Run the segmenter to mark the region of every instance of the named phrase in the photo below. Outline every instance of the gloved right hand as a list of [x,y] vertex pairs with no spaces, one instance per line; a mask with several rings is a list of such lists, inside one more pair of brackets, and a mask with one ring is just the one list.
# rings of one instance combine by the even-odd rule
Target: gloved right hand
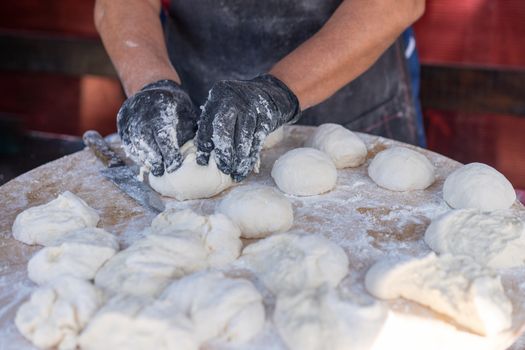
[[117,128],[127,155],[146,168],[155,176],[162,176],[166,170],[169,174],[179,168],[183,160],[179,148],[186,142],[194,137],[197,124],[197,115],[193,104],[189,96],[176,82],[169,80],[161,80],[147,85],[134,95],[126,100],[119,111],[117,117]]

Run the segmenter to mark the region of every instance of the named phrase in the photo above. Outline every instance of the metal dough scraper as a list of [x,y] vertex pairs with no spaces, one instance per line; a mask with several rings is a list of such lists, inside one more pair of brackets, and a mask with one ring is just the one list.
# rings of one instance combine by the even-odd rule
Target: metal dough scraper
[[84,133],[83,140],[86,146],[90,148],[93,152],[108,168],[101,170],[101,174],[115,184],[119,189],[137,202],[142,206],[154,212],[158,213],[164,211],[165,206],[159,194],[155,192],[152,188],[138,179],[136,174],[124,162],[109,146],[102,136],[97,131],[91,130]]

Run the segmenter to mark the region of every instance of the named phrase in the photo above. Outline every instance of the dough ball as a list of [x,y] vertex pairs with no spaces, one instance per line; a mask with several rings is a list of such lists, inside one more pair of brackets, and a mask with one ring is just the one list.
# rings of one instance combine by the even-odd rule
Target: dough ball
[[261,238],[275,232],[284,232],[289,230],[293,224],[293,209],[289,200],[277,190],[271,187],[265,186],[244,186],[233,189],[219,204],[218,211],[226,215],[233,220],[241,230],[243,238]]
[[152,298],[136,297],[125,295],[117,295],[109,300],[97,313],[81,335],[79,341],[82,350],[115,350],[119,349],[134,350],[152,349],[159,350],[199,350],[198,342],[195,338],[192,322],[169,303],[162,301],[156,301]]
[[84,280],[71,277],[61,277],[46,285],[38,288],[31,295],[30,300],[21,305],[17,312],[15,320],[16,327],[23,336],[39,348],[50,348],[57,347],[61,349],[76,349],[78,333],[82,330],[92,316],[103,303],[102,293],[90,283]]
[[70,232],[84,228],[96,226],[100,218],[96,211],[88,206],[84,201],[69,191],[65,191],[55,199],[43,205],[33,207],[25,210],[17,216],[13,225],[12,230],[14,238],[26,244],[36,244],[47,245],[52,241]]
[[105,263],[95,276],[95,284],[112,294],[119,293],[141,296],[156,296],[173,280],[207,267],[207,252],[199,237],[192,239],[188,236],[175,236],[151,234],[139,240],[126,249],[118,253]]
[[449,253],[455,255],[468,255],[480,264],[495,268],[507,268],[525,265],[525,224],[519,217],[499,212],[492,213],[484,212],[474,209],[457,209],[449,212],[433,220],[425,232],[425,241],[431,249],[438,253]]
[[95,228],[88,228],[72,232],[52,242],[52,245],[44,248],[36,253],[28,262],[28,274],[30,279],[37,284],[44,284],[58,277],[66,275],[82,279],[91,280],[102,265],[118,251],[119,246],[116,236],[112,235],[101,229]]
[[416,151],[403,147],[393,147],[378,153],[371,162],[368,169],[368,174],[376,184],[386,189],[394,191],[401,191],[422,190],[430,186],[435,181],[434,167],[424,155]]
[[163,176],[157,177],[149,173],[149,182],[152,188],[164,196],[172,197],[180,201],[194,199],[210,198],[218,194],[232,185],[232,180],[230,176],[221,172],[217,167],[213,153],[210,157],[208,166],[201,166],[196,163],[196,149],[192,141],[188,141],[181,149],[184,159],[180,168],[171,173],[165,172]]
[[239,256],[242,245],[240,238],[240,230],[226,216],[219,214],[208,216],[201,216],[189,210],[177,211],[173,209],[169,209],[156,217],[153,221],[150,229],[146,231],[146,237],[137,241],[129,247],[115,255],[100,269],[95,278],[95,284],[113,293],[125,293],[138,296],[154,296],[161,292],[172,280],[209,267],[221,268],[232,262]]
[[268,149],[274,147],[283,141],[284,137],[284,129],[282,126],[277,129],[268,135],[265,140],[262,148],[263,150]]
[[510,182],[499,172],[495,169],[485,164],[479,163],[470,163],[459,168],[450,174],[445,181],[443,189],[443,199],[453,208],[473,208],[485,211],[492,211],[500,209],[506,209],[512,206],[516,199],[516,194]]
[[360,305],[340,296],[340,292],[336,289],[322,287],[315,289],[307,289],[294,294],[284,294],[277,297],[276,305],[273,319],[279,334],[290,350],[313,350],[326,349],[335,350],[358,349],[370,349],[386,320],[388,313],[388,309],[380,304]]
[[160,298],[174,304],[176,308],[191,319],[196,330],[197,338],[203,343],[210,341],[217,341],[223,343],[240,344],[246,342],[255,336],[263,328],[265,321],[265,313],[262,301],[262,297],[255,287],[248,280],[237,278],[226,278],[222,272],[200,272],[185,277],[172,283],[162,294]]
[[207,254],[207,261],[210,267],[217,268],[221,268],[234,261],[240,254],[242,243],[240,239],[241,233],[238,227],[226,216],[220,213],[207,216],[200,215],[188,209],[180,211],[173,209],[168,209],[156,217],[153,221],[151,227],[152,232],[156,234],[162,234],[182,237],[186,236],[199,238]]
[[250,245],[245,248],[237,263],[239,267],[244,267],[254,272],[267,288],[276,295],[285,292],[294,293],[309,288],[315,288],[325,284],[332,287],[338,285],[348,272],[348,257],[342,248],[320,235],[298,235],[285,233],[271,236]]
[[305,145],[319,150],[330,156],[337,169],[341,169],[349,167],[357,167],[365,162],[367,154],[367,149],[365,144],[356,134],[344,127],[337,124],[327,123],[318,126],[314,132],[307,141]]
[[505,293],[499,276],[493,271],[478,264],[468,256],[454,256],[447,254],[437,257],[433,252],[425,257],[400,260],[385,259],[373,265],[366,275],[365,280],[366,289],[377,298],[386,299],[394,299],[400,297],[417,302],[453,319],[459,324],[481,335],[486,336],[497,334],[509,328],[512,323],[512,305]]
[[272,169],[271,174],[279,189],[288,194],[302,196],[309,196],[321,194],[330,191],[335,187],[337,179],[337,171],[335,166],[329,156],[318,150],[311,148],[298,148],[289,151],[276,160]]
[[134,350],[147,349],[169,350],[173,349],[188,350],[196,350],[206,347],[206,342],[218,342],[237,345],[249,340],[262,329],[265,319],[262,297],[248,280],[227,278],[221,272],[201,272],[184,277],[172,283],[157,299],[124,295],[118,295],[112,298],[95,316],[81,336],[80,342],[83,349],[103,350],[124,349]]

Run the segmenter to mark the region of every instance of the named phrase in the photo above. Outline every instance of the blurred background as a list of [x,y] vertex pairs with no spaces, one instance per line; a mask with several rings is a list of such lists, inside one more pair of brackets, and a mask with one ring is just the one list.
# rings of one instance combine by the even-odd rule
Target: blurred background
[[[426,13],[414,26],[421,63],[421,98],[429,149],[464,163],[479,161],[493,166],[506,175],[517,190],[525,188],[525,0],[432,0],[427,2]],[[0,184],[40,164],[83,148],[80,136],[86,129],[97,129],[104,135],[116,132],[115,116],[125,97],[93,25],[93,12],[94,0],[18,0],[0,2]]]

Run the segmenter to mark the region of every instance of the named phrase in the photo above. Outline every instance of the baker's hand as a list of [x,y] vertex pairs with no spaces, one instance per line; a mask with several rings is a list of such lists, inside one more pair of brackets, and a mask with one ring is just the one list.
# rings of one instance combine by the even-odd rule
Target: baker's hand
[[165,170],[169,173],[179,168],[182,162],[182,156],[178,148],[195,136],[197,117],[192,101],[186,92],[176,83],[170,80],[161,80],[148,85],[125,101],[118,114],[117,119],[118,132],[121,138],[125,150],[128,155],[151,171],[153,175],[158,176],[163,175]]
[[291,90],[282,82],[273,76],[266,74],[247,81],[220,81],[214,84],[209,93],[208,98],[204,105],[198,124],[198,129],[195,141],[197,149],[197,163],[201,165],[208,164],[211,150],[215,150],[215,159],[219,169],[226,174],[230,174],[235,181],[241,181],[252,171],[257,160],[265,139],[268,134],[284,124],[298,120],[300,110],[297,98]]

